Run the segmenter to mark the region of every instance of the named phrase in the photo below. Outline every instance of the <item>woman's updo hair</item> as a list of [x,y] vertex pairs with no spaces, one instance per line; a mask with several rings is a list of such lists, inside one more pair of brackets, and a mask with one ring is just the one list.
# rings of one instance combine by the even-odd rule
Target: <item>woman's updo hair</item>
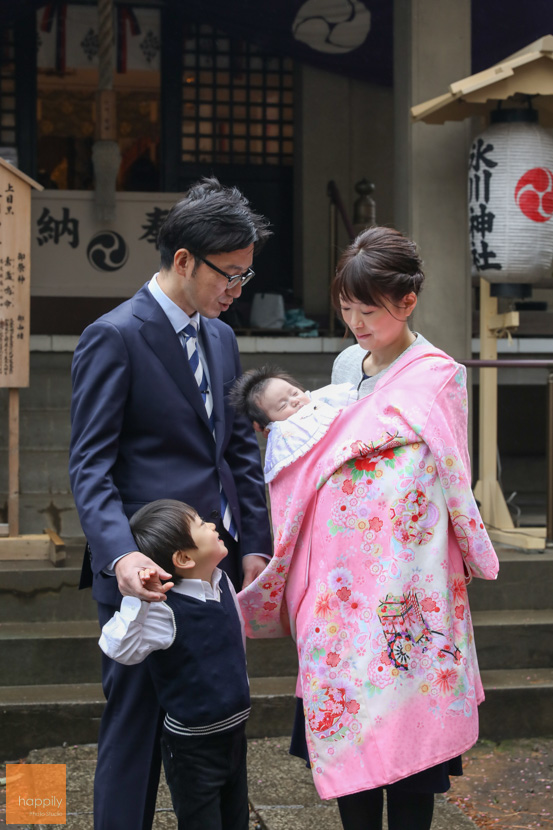
[[363,231],[344,251],[338,263],[335,277],[331,286],[331,296],[334,307],[339,311],[341,298],[373,306],[393,305],[398,306],[407,293],[413,292],[418,295],[424,281],[421,260],[417,253],[415,244],[395,229],[375,226]]

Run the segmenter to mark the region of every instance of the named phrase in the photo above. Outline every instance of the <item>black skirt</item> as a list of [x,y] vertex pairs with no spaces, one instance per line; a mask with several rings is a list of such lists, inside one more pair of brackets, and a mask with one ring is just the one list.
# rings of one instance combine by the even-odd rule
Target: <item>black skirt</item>
[[[417,793],[445,793],[450,787],[449,775],[458,776],[463,775],[462,762],[462,755],[451,759],[409,776],[386,786],[386,789]],[[290,754],[302,758],[310,769],[308,752],[305,734],[305,719],[302,699],[296,698],[296,708],[290,748]]]

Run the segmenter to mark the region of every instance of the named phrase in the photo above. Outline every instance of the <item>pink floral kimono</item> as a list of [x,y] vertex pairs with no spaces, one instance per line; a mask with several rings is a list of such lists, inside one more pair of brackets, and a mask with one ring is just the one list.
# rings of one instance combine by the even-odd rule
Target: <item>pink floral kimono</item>
[[321,440],[308,453],[283,470],[270,485],[276,555],[261,576],[238,596],[250,638],[276,637],[291,633],[297,643],[299,662],[298,694],[304,701],[308,747],[316,788],[324,799],[385,785],[459,755],[475,743],[478,733],[477,706],[483,699],[466,588],[469,576],[495,579],[499,564],[472,495],[466,435],[467,406],[464,368],[443,352],[424,344],[406,352],[377,384],[372,394],[344,409]]

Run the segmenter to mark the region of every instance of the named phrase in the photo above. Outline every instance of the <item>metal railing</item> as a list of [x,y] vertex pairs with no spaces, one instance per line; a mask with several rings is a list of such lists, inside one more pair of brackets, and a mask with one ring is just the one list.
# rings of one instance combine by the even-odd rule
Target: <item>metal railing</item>
[[472,359],[458,361],[468,368],[536,368],[548,370],[548,394],[546,440],[547,470],[546,493],[546,537],[545,544],[546,548],[553,548],[553,360],[510,359],[498,360],[491,360]]

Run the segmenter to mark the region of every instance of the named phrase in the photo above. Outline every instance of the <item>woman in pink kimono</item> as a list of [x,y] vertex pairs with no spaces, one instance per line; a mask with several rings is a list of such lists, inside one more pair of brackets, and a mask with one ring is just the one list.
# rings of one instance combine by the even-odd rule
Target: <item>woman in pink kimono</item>
[[360,400],[343,410],[308,453],[280,472],[270,485],[276,555],[261,576],[239,596],[249,637],[269,637],[291,632],[298,647],[301,736],[295,728],[291,752],[302,755],[305,745],[317,789],[322,798],[337,797],[344,830],[382,830],[383,789],[387,790],[388,830],[429,830],[432,820],[434,793],[449,789],[449,774],[462,774],[461,754],[475,743],[478,733],[477,706],[483,699],[466,588],[471,576],[495,579],[499,565],[472,494],[467,441],[467,406],[464,368],[407,326],[424,278],[414,244],[393,229],[374,227],[362,233],[343,253],[332,288],[333,302],[358,342],[336,358],[332,381],[354,383]]

